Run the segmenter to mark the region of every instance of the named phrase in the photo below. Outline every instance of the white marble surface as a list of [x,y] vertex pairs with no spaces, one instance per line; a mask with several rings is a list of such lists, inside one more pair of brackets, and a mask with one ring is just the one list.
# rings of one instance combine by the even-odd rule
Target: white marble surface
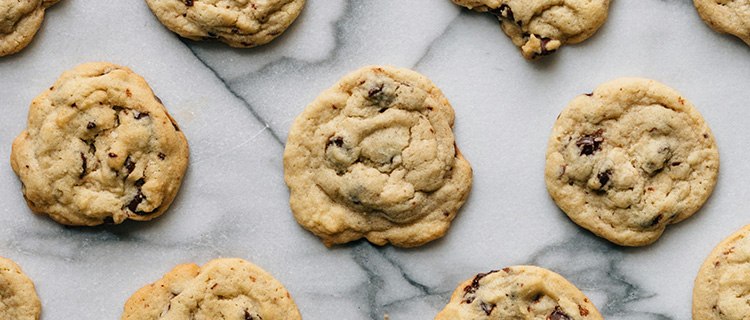
[[[689,319],[692,282],[705,256],[721,239],[750,221],[750,147],[750,48],[737,39],[711,31],[699,18],[690,0],[613,0],[608,21],[595,37],[538,62],[526,63],[492,17],[460,9],[447,0],[309,0],[299,20],[273,44],[250,50],[232,49],[220,43],[184,41],[161,26],[141,0],[119,1],[64,0],[49,11],[42,29],[32,44],[21,53],[0,60],[0,255],[15,259],[35,281],[43,303],[43,319],[118,319],[125,301],[136,289],[157,279],[178,263],[207,261],[218,256],[239,256],[264,267],[288,287],[306,319],[381,319],[386,312],[393,319],[431,319],[443,307],[455,285],[479,272],[514,264],[537,264],[558,271],[580,287],[609,319]],[[445,93],[456,109],[456,142],[472,164],[475,172],[473,192],[445,238],[416,249],[379,248],[362,241],[329,249],[295,223],[289,208],[282,170],[283,145],[290,123],[305,105],[344,74],[365,64],[387,64],[414,68],[431,78]],[[671,227],[656,244],[631,250],[611,245],[573,224],[550,200],[543,182],[545,143],[556,115],[573,97],[621,75],[651,77],[678,89],[699,108],[718,138],[722,166],[717,188],[704,209],[687,221]],[[191,145],[191,163],[180,194],[170,210],[156,221],[95,228],[67,228],[29,212],[22,197],[20,184],[9,165],[11,140],[24,128],[29,102],[66,70],[82,62],[101,60],[127,65],[146,78],[184,130]]]

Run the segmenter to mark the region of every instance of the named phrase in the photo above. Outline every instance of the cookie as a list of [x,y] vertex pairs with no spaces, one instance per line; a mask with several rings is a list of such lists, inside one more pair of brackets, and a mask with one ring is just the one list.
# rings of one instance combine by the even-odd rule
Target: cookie
[[693,301],[692,312],[694,320],[737,320],[746,319],[750,313],[750,298],[746,295],[750,290],[750,245],[750,225],[747,225],[718,244],[709,255],[701,267],[696,278],[693,291]]
[[285,180],[290,190],[290,205],[296,219],[302,226],[320,237],[327,246],[349,242],[363,237],[378,245],[389,243],[404,247],[417,246],[443,236],[468,195],[472,179],[471,167],[455,146],[453,133],[454,111],[441,91],[427,78],[411,70],[380,66],[367,66],[347,75],[331,88],[324,92],[297,117],[289,133],[284,155]]
[[155,0],[145,0],[149,7],[155,15],[167,28],[183,37],[194,40],[217,39],[233,47],[248,48],[264,44],[269,42],[284,32],[300,13],[304,5],[305,0]]
[[87,63],[66,72],[47,90],[35,98],[30,107],[27,128],[14,140],[11,155],[11,165],[23,184],[23,193],[30,208],[37,213],[46,214],[61,224],[90,226],[106,223],[120,223],[127,219],[143,221],[152,219],[162,214],[175,198],[188,163],[188,146],[184,135],[144,79],[127,68],[108,63]]
[[0,57],[15,53],[26,47],[31,41],[43,22],[45,10],[60,0],[0,0]]
[[598,310],[581,291],[563,277],[556,273],[546,269],[534,266],[514,266],[479,274],[460,284],[452,295],[450,301],[442,311],[436,316],[435,320],[469,320],[492,319],[536,319],[559,320],[586,320],[603,319]]
[[545,177],[547,188],[555,202],[575,223],[610,241],[623,246],[640,246],[652,243],[660,237],[667,225],[680,222],[695,213],[704,203],[714,189],[719,169],[719,155],[713,135],[700,114],[680,93],[656,81],[637,78],[622,78],[603,84],[592,93],[576,97],[557,118],[547,148]]
[[245,260],[233,258],[214,259],[201,267],[194,264],[184,264],[176,267],[159,280],[138,290],[125,304],[122,320],[194,319],[261,320],[293,320],[301,318],[295,303],[283,285],[262,269]]
[[743,40],[746,44],[750,45],[750,0],[693,0],[694,4],[704,22],[717,32],[730,34],[738,37]]
[[0,257],[0,319],[27,320],[35,320],[39,319],[41,311],[41,304],[36,292],[33,282],[24,274],[20,267],[11,260]]
[[532,59],[553,53],[564,44],[569,43],[573,44],[581,42],[592,36],[602,25],[608,16],[609,0],[452,0],[457,4],[476,11],[493,13],[500,20],[502,29],[520,49],[525,59]]

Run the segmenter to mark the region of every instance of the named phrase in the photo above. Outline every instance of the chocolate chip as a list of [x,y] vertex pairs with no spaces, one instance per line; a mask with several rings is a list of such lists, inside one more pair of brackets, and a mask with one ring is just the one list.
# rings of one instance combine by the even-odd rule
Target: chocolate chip
[[674,166],[678,166],[682,163],[680,162],[672,162],[671,165]]
[[116,158],[117,156],[117,154],[113,153],[108,153],[108,156],[111,158]]
[[138,189],[136,194],[134,197],[127,206],[127,207],[131,212],[138,213],[140,214],[137,209],[138,205],[144,200],[147,198],[145,197],[140,189]]
[[612,174],[611,170],[607,170],[603,172],[600,172],[597,176],[598,181],[599,179],[600,185],[600,189],[604,189],[605,185],[610,181],[611,172]]
[[142,118],[150,116],[148,112],[139,112],[135,111],[134,114],[134,118],[138,120],[142,119]]
[[488,304],[484,302],[480,302],[480,307],[485,313],[488,317],[490,315],[496,306],[495,304]]
[[207,32],[207,36],[210,38],[214,38],[212,39],[218,38],[218,35],[212,32]]
[[231,30],[231,31],[233,34],[237,34],[239,33],[239,29],[237,27],[233,27]]
[[504,18],[515,22],[514,14],[513,13],[511,9],[507,4],[504,4],[499,7],[495,9],[490,10],[489,12],[493,14],[499,18]]
[[663,216],[662,214],[659,214],[651,220],[648,226],[651,227],[655,226],[662,220]]
[[135,168],[136,164],[131,160],[130,156],[128,156],[125,161],[124,166],[127,170],[129,175],[131,173],[132,173]]
[[185,0],[185,5],[189,7],[192,7],[194,3],[193,4],[193,0]]
[[[244,320],[256,320],[256,318],[252,316],[248,310],[245,310],[244,316]],[[262,320],[262,319],[259,314],[257,320]]]
[[593,93],[586,93],[585,95],[590,97],[593,96]]
[[368,95],[369,97],[373,97],[381,92],[382,92],[383,86],[383,84],[378,85],[380,86],[374,87],[368,90]]
[[80,156],[82,160],[82,171],[79,176],[79,179],[81,179],[86,175],[87,167],[87,160],[83,153],[84,152],[80,152]]
[[596,131],[596,132],[582,136],[575,144],[581,149],[580,155],[591,155],[600,150],[601,149],[601,145],[604,140],[605,139],[601,136],[604,130],[600,129]]
[[72,103],[74,104],[71,104],[72,109],[73,108],[77,108],[77,104],[76,103]]
[[134,184],[135,186],[139,188],[143,186],[145,183],[145,179],[143,178],[141,178],[137,180]]
[[547,49],[546,46],[552,40],[551,38],[543,37],[541,39],[541,52],[537,55],[543,56],[548,55],[556,51],[556,49],[550,50]]
[[88,122],[87,127],[86,125],[87,129],[89,129],[90,130],[96,128],[96,124],[93,122]]
[[377,112],[381,113],[385,112],[388,108],[382,108]]
[[337,136],[335,137],[330,138],[327,144],[327,146],[329,146],[333,144],[335,144],[337,148],[338,147],[340,148],[343,146],[344,142],[343,138]]
[[547,320],[573,320],[567,314],[563,312],[560,306],[556,306],[554,310],[546,319]]
[[158,155],[158,156],[160,160],[164,160],[166,157],[167,156],[163,153],[159,152]]

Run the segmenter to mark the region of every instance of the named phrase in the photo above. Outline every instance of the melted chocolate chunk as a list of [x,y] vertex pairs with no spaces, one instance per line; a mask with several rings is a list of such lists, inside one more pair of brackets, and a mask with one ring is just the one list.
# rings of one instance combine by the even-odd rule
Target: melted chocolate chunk
[[87,129],[89,129],[90,130],[96,128],[96,124],[93,122],[88,122],[87,127],[86,125]]
[[[498,272],[498,270],[492,270],[486,273],[480,273],[475,276],[470,285],[468,285],[463,289],[465,298],[467,294],[472,294],[476,292],[479,287],[479,281],[486,276],[493,273]],[[472,300],[473,302],[473,297],[471,297],[471,301],[467,301],[467,303],[471,303]]]
[[166,157],[166,155],[164,153],[160,152],[158,153],[158,157],[160,160],[164,160]]
[[480,308],[484,311],[487,316],[489,316],[495,308],[497,306],[494,304],[488,304],[484,302],[480,302]]
[[185,0],[185,5],[189,7],[192,7],[194,3],[193,4],[193,0]]
[[597,151],[599,151],[604,140],[605,139],[601,136],[604,130],[600,129],[592,134],[588,134],[583,136],[576,142],[576,146],[581,149],[580,155],[593,155]]
[[143,178],[141,178],[137,180],[134,184],[135,186],[139,188],[143,186],[145,183],[145,179]]
[[547,318],[547,320],[572,320],[572,318],[564,312],[562,310],[559,306],[556,306],[554,310]]
[[87,167],[87,160],[83,153],[84,152],[80,152],[80,156],[82,160],[82,171],[79,176],[79,179],[81,179],[86,175]]

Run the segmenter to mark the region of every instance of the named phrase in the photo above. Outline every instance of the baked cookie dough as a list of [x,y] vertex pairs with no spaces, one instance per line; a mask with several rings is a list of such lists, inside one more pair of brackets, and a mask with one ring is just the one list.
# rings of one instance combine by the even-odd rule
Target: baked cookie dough
[[184,135],[144,79],[127,68],[108,63],[86,63],[66,72],[47,90],[35,98],[30,107],[27,128],[12,142],[11,165],[23,184],[23,193],[30,208],[37,213],[45,214],[62,224],[91,226],[106,223],[120,223],[127,219],[143,221],[152,219],[162,214],[175,198],[188,163],[188,146]]
[[156,16],[167,28],[183,37],[195,40],[214,38],[226,43],[233,47],[246,48],[261,45],[269,42],[284,32],[300,13],[304,5],[305,0],[146,0],[147,4]]
[[0,57],[15,53],[26,47],[31,41],[43,22],[45,10],[60,0],[0,0]]
[[242,259],[223,258],[213,260],[201,267],[194,264],[179,265],[159,280],[137,291],[125,304],[122,320],[201,319],[250,320],[297,320],[301,318],[295,303],[283,285],[262,269]]
[[714,189],[719,169],[719,155],[713,135],[700,114],[680,93],[656,81],[636,78],[622,78],[603,84],[592,93],[578,96],[562,111],[554,125],[547,149],[545,177],[547,188],[557,205],[577,224],[617,244],[627,246],[640,246],[652,243],[660,237],[667,225],[679,222],[691,216],[702,206]]
[[599,320],[604,319],[596,308],[582,292],[560,275],[544,268],[532,266],[515,266],[480,274],[460,284],[452,295],[450,301],[442,311],[436,316],[435,320],[526,319],[568,320]]
[[709,255],[700,269],[694,284],[693,297],[693,306],[692,311],[694,320],[738,320],[747,319],[750,314],[750,298],[747,294],[750,290],[750,230],[750,225],[747,225],[718,244]]
[[532,59],[553,53],[564,44],[569,43],[573,44],[581,42],[592,36],[601,26],[608,16],[609,0],[452,0],[457,4],[476,11],[493,13],[500,20],[502,29],[520,49],[525,58]]
[[694,4],[703,20],[714,30],[718,32],[730,34],[738,37],[743,40],[746,44],[750,45],[750,0],[694,0]]
[[11,260],[0,257],[0,319],[27,320],[35,320],[39,319],[41,311],[41,304],[36,292],[33,282],[23,273],[20,267]]
[[404,247],[418,246],[444,235],[468,195],[472,179],[472,170],[455,145],[452,129],[454,118],[454,111],[442,93],[429,79],[411,70],[380,66],[367,66],[347,75],[331,88],[324,92],[297,117],[289,133],[284,156],[285,180],[290,190],[290,204],[295,217],[302,226],[320,237],[327,246],[352,241],[363,237],[378,245],[389,243]]

